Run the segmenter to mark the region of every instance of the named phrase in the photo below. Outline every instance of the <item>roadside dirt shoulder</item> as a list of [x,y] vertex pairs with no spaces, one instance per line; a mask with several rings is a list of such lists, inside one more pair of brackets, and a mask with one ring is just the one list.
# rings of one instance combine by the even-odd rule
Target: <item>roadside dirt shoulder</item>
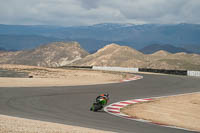
[[20,72],[25,72],[29,74],[29,76],[32,76],[32,78],[12,78],[0,77],[0,87],[31,87],[52,86],[68,86],[87,85],[101,84],[114,83],[118,82],[121,80],[132,76],[133,77],[135,75],[113,72],[109,72],[97,71],[77,69],[70,69],[50,68],[31,66],[17,65],[13,65],[3,64],[5,65],[0,65],[0,68],[3,69],[15,71]]
[[193,130],[200,131],[200,93],[196,93],[194,94],[190,94],[174,96],[167,97],[156,99],[150,102],[146,102],[130,105],[122,109],[121,111],[126,114],[139,118],[152,121],[154,122],[163,124],[168,125],[176,126]]
[[38,121],[36,120],[32,120],[20,118],[13,117],[2,115],[0,115],[0,133],[111,133],[113,132],[109,132],[100,130],[86,128],[82,127],[66,125],[54,123]]

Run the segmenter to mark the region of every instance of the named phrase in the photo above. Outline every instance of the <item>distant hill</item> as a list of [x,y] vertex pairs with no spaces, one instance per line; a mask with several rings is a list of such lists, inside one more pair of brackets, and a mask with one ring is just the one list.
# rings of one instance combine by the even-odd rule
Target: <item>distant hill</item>
[[96,52],[92,54],[90,54],[80,47],[80,44],[76,42],[56,42],[40,46],[34,49],[12,52],[0,52],[0,64],[13,64],[32,65],[37,66],[54,67],[74,65],[83,66],[113,66],[128,67],[145,68],[168,69],[177,69],[196,70],[200,70],[200,54],[190,54],[183,52],[173,54],[163,50],[158,51],[152,54],[144,54],[130,47],[126,46],[122,46],[113,43],[105,46],[101,48]]
[[[171,69],[175,69],[192,70],[198,70],[199,72],[200,68],[200,55],[198,54],[190,54],[182,52],[181,53],[169,54],[166,55],[165,53],[164,57],[162,54],[155,56],[155,53],[151,55],[148,56],[152,59],[150,59],[154,63],[151,63],[150,67],[153,68],[157,68],[161,69],[159,68]],[[165,66],[160,66],[158,65],[163,64],[164,62]],[[167,66],[169,67],[166,67]]]
[[177,47],[182,47],[186,50],[191,52],[195,51],[196,53],[200,53],[200,49],[194,50],[191,51],[190,47],[184,47],[186,45],[195,45],[200,46],[200,24],[177,24],[171,25],[149,24],[140,25],[126,24],[105,23],[101,24],[87,26],[74,26],[70,27],[50,26],[40,25],[36,26],[26,25],[0,25],[0,46],[4,47],[7,49],[17,49],[17,50],[34,48],[40,45],[45,44],[52,42],[59,41],[75,41],[79,42],[84,49],[92,53],[102,47],[110,43],[116,43],[122,45],[126,45],[133,48],[137,49],[141,49],[151,44],[170,44]]
[[183,52],[174,54],[161,50],[156,52],[152,54],[144,54],[132,48],[126,46],[122,46],[115,44],[111,44],[99,49],[96,53],[92,54],[91,54],[80,60],[75,61],[70,65],[76,65],[103,66],[114,66],[127,67],[146,68],[167,69],[175,69],[194,70],[200,70],[200,55],[196,54],[188,54]]
[[30,49],[32,49],[37,47],[43,44],[47,44],[51,42],[61,41],[59,39],[51,37],[47,37],[35,35],[0,35],[0,46],[2,46],[7,49],[22,50],[27,49],[25,50]]
[[39,35],[0,35],[0,46],[6,47],[8,49],[12,51],[15,50],[27,50],[35,48],[39,46],[54,42],[60,42],[58,41],[66,42],[75,41],[80,43],[82,48],[83,48],[90,53],[94,53],[96,51],[100,48],[112,42],[108,41],[106,41],[91,39],[72,39],[66,38],[64,39],[51,37],[47,37]]
[[103,48],[99,49],[96,53],[89,55],[82,59],[73,63],[73,65],[87,65],[94,66],[92,65],[99,66],[114,66],[129,67],[133,66],[138,67],[144,67],[145,65],[145,55],[140,52],[136,50],[126,46],[122,46],[115,44],[109,44]]
[[7,51],[5,50],[7,49],[0,47],[0,51]]
[[189,45],[184,45],[183,48],[188,50],[192,52],[193,53],[195,53],[200,54],[200,45],[191,45],[187,44]]
[[162,50],[172,53],[179,53],[180,52],[193,53],[185,49],[180,47],[176,47],[172,45],[166,45],[152,44],[153,45],[149,45],[145,47],[140,50],[138,50],[145,54],[151,54],[156,52]]
[[88,55],[88,52],[87,52],[79,46],[81,45],[76,42],[65,43],[63,42],[56,42],[50,44],[41,46],[35,49],[22,51],[12,52],[8,52],[0,53],[0,59],[1,57],[0,64],[14,64],[31,65],[36,66],[55,67],[67,65]]
[[168,52],[163,50],[160,50],[152,54],[152,56],[161,56],[162,57],[171,55],[172,54]]

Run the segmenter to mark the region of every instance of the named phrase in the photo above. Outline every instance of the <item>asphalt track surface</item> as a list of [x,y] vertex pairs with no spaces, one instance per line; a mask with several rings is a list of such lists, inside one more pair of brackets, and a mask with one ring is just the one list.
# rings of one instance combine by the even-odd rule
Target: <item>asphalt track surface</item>
[[200,91],[200,78],[173,76],[149,75],[141,75],[145,77],[140,80],[128,82],[111,84],[101,85],[76,86],[66,87],[58,87],[16,88],[0,88],[0,114],[19,117],[32,119],[59,123],[64,124],[74,125],[98,129],[104,130],[113,131],[124,133],[128,132],[133,133],[187,133],[191,132],[179,129],[174,129],[151,124],[149,123],[144,123],[131,120],[125,119],[108,114],[104,112],[90,112],[89,109],[93,101],[98,94],[106,92],[110,93],[110,103],[116,102],[124,100],[140,98],[145,98],[178,94],[185,93],[196,92]]

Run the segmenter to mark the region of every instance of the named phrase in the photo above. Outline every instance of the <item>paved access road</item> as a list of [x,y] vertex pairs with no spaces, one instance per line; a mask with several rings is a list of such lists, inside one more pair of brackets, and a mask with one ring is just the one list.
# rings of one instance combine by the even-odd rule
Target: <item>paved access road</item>
[[30,88],[0,88],[0,114],[20,117],[53,122],[75,125],[86,127],[120,132],[125,133],[125,132],[136,133],[185,133],[190,132],[183,130],[157,126],[157,125],[148,124],[120,118],[103,112],[90,112],[89,109],[93,101],[97,95],[104,92],[108,92],[110,95],[110,101],[111,103],[129,99],[144,98],[159,96],[179,94],[182,93],[195,92],[200,91],[200,78],[173,76],[149,75],[141,75],[145,77],[140,80],[122,83],[111,84],[103,85],[99,85],[64,87]]

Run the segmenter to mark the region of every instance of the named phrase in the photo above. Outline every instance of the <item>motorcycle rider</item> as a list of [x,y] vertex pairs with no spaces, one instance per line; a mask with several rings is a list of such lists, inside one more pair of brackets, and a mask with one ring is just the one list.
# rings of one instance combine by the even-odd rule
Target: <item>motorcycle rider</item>
[[109,94],[107,93],[103,94],[102,94],[97,97],[96,100],[97,103],[101,102],[103,106],[107,104],[109,100]]
[[96,111],[99,109],[95,109],[95,105],[100,105],[98,108],[100,107],[102,109],[108,102],[109,98],[109,94],[107,93],[103,94],[102,94],[96,97],[96,100],[94,104],[93,102],[92,108],[91,106],[90,111]]

